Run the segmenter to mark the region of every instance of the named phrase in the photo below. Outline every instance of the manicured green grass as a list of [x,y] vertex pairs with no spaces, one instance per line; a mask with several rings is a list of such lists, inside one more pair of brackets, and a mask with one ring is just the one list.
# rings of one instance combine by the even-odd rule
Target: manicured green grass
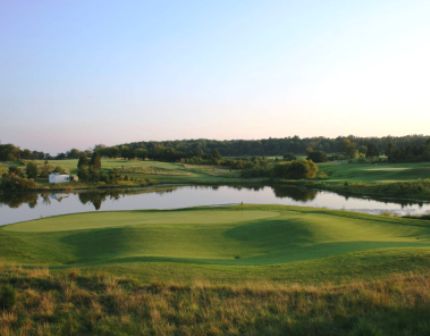
[[320,164],[320,179],[317,180],[304,182],[308,186],[320,189],[333,191],[346,195],[371,196],[379,199],[403,201],[430,201],[430,163],[404,163],[400,164],[382,163],[369,164],[363,163],[349,163],[344,161],[342,162],[332,162]]
[[368,164],[358,163],[350,163],[342,161],[332,162],[319,164],[321,171],[327,175],[327,180],[335,182],[341,181],[362,182],[376,182],[380,183],[397,182],[401,182],[422,179],[430,179],[430,163],[403,163],[399,164],[387,163]]
[[[334,281],[351,276],[346,270],[355,274],[355,270],[350,267],[321,276],[325,270],[335,270],[338,263],[355,265],[356,269],[371,268],[377,264],[381,267],[371,274],[404,268],[410,270],[429,266],[430,228],[428,221],[386,217],[318,209],[276,206],[241,205],[232,207],[200,208],[166,211],[132,211],[88,213],[54,217],[5,226],[0,229],[0,261],[39,266],[74,267],[110,269],[120,273],[127,269],[133,274],[149,279],[158,277],[165,279],[171,269],[181,278],[192,279],[192,275],[200,279],[203,272],[208,279],[225,279],[238,280],[243,276],[250,279],[286,279],[302,281],[301,273],[307,273],[307,279],[322,279]],[[397,266],[392,265],[387,255],[401,263]],[[418,262],[410,262],[419,254]],[[387,268],[382,265],[384,261],[391,265]]]

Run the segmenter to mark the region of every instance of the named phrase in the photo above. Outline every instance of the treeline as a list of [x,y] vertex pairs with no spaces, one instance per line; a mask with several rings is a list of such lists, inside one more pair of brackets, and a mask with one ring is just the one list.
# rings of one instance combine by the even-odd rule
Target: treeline
[[0,144],[0,161],[6,161],[29,160],[41,160],[52,159],[53,157],[49,154],[37,151],[32,151],[28,149],[22,149],[19,147],[12,144]]
[[[113,146],[105,146],[101,145],[95,146],[94,151],[104,157],[134,159],[132,158],[166,161],[193,160],[191,159],[213,161],[220,157],[261,156],[282,156],[287,159],[300,155],[306,154],[309,158],[316,162],[321,162],[329,160],[370,158],[379,158],[383,156],[391,162],[417,162],[430,160],[430,136],[416,135],[399,137],[357,137],[353,136],[332,138],[321,137],[301,138],[297,136],[284,138],[273,138],[258,140],[211,140],[203,139],[189,140],[137,142]],[[91,156],[92,152],[73,149],[53,157],[45,153],[27,150],[22,150],[16,146],[8,144],[0,146],[0,161],[13,161],[21,159],[78,159],[83,154]]]
[[96,146],[95,150],[101,155],[107,157],[115,157],[149,159],[165,161],[177,161],[181,159],[201,158],[210,159],[219,156],[282,156],[286,158],[307,154],[309,158],[320,162],[328,160],[366,158],[376,158],[385,155],[389,161],[397,162],[425,161],[430,160],[430,136],[412,135],[401,137],[357,137],[353,136],[332,138],[321,137],[301,138],[297,136],[285,138],[254,140],[226,140],[222,141],[201,139],[153,142],[138,142],[114,146]]

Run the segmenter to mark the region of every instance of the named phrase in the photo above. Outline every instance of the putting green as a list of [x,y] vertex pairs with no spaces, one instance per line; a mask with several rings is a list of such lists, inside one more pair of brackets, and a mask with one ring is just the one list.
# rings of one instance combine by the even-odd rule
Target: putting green
[[54,217],[5,226],[0,229],[0,257],[2,261],[42,265],[90,266],[96,264],[117,264],[158,262],[225,265],[274,265],[336,256],[361,251],[375,251],[383,249],[430,248],[430,228],[426,221],[376,216],[346,212],[307,208],[275,206],[243,205],[231,207],[200,208],[166,211],[130,211],[87,213]]

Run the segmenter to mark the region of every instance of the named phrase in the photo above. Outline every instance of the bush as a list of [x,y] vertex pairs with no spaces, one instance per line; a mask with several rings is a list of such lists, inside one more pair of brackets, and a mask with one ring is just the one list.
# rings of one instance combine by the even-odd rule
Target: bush
[[328,157],[326,153],[322,151],[311,151],[313,152],[309,152],[307,158],[308,160],[312,160],[314,162],[319,163],[328,161]]
[[2,177],[0,184],[0,188],[1,190],[10,192],[21,191],[25,190],[34,189],[36,186],[35,182],[32,180],[12,174],[13,175],[4,174]]
[[0,308],[4,310],[9,310],[14,307],[14,306],[16,302],[16,293],[14,288],[10,285],[5,285],[0,288]]
[[317,174],[318,170],[317,166],[313,161],[307,160],[296,160],[290,162],[276,165],[273,170],[273,174],[275,177],[291,179],[306,179],[315,178]]
[[60,166],[56,166],[53,171],[53,173],[63,174],[67,174],[67,170]]
[[296,155],[295,155],[291,153],[287,153],[283,155],[283,159],[288,161],[292,161],[297,159]]
[[22,177],[24,175],[22,169],[18,168],[20,167],[14,166],[10,166],[8,169],[8,174],[11,175],[21,176]]
[[35,179],[38,175],[38,169],[37,165],[33,162],[28,162],[26,166],[26,174],[28,178],[32,178]]

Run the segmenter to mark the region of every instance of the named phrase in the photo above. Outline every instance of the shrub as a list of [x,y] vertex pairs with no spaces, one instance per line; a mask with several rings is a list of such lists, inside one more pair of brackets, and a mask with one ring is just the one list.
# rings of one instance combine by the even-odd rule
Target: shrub
[[276,165],[273,170],[273,174],[275,177],[291,179],[304,179],[315,178],[317,174],[318,170],[317,166],[313,161],[307,160],[295,160],[290,162]]
[[287,153],[283,155],[283,159],[288,161],[292,161],[297,159],[296,155],[295,155],[291,153]]
[[19,167],[15,166],[10,166],[8,169],[8,174],[10,175],[23,176],[23,172]]
[[67,172],[67,170],[60,166],[56,166],[53,171],[55,173],[62,174],[66,174]]
[[26,166],[26,174],[28,178],[33,178],[33,179],[37,177],[38,175],[38,169],[37,165],[33,162],[28,162]]
[[307,158],[308,160],[312,160],[314,162],[319,163],[328,161],[328,157],[326,153],[322,151],[311,151],[313,152],[309,152]]
[[37,186],[36,185],[33,180],[30,180],[26,178],[15,175],[14,174],[10,175],[4,174],[2,177],[0,184],[0,189],[4,191],[12,192],[33,189]]

